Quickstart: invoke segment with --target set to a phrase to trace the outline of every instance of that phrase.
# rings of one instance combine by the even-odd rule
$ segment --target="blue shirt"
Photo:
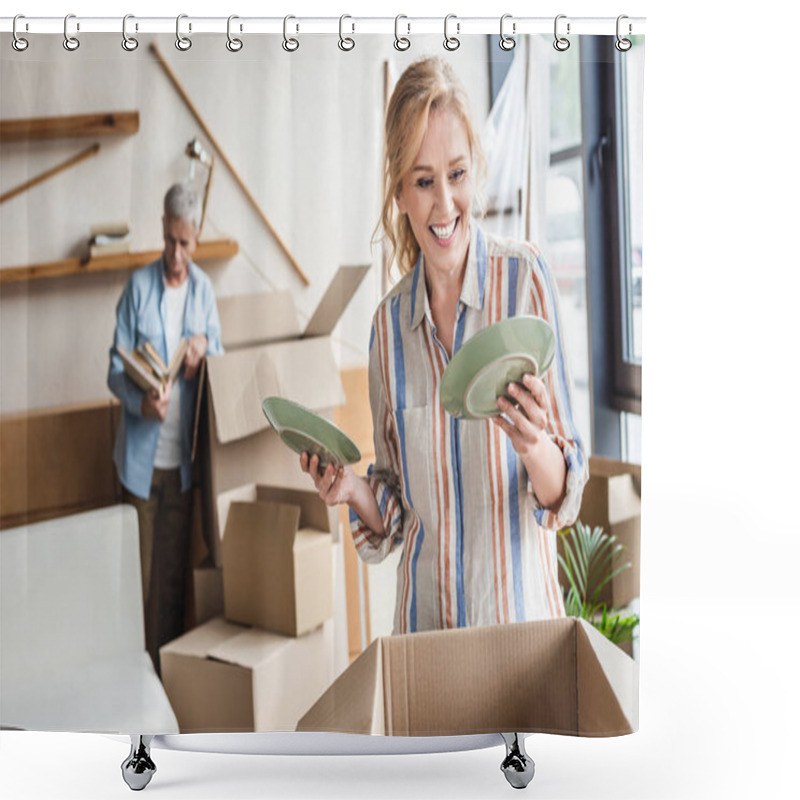
[[[166,304],[163,256],[156,261],[134,272],[127,284],[116,308],[116,325],[107,378],[108,387],[121,402],[123,410],[114,450],[114,460],[122,485],[133,494],[145,499],[149,497],[161,421],[142,417],[141,409],[144,392],[126,374],[116,348],[121,347],[129,352],[148,341],[157,349],[163,361],[168,361],[165,328]],[[212,285],[207,275],[191,261],[188,266],[188,288],[182,334],[186,339],[196,334],[206,335],[208,342],[207,356],[222,354],[220,322]],[[191,456],[194,415],[198,388],[197,376],[188,382],[181,371],[178,378],[180,382],[181,456],[181,489],[186,492],[191,486]]]

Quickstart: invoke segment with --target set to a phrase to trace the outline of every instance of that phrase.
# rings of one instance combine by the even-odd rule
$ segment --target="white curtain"
[[[518,38],[511,66],[485,124],[482,138],[488,163],[487,204],[484,227],[498,234],[522,240],[531,240],[544,247],[547,171],[549,164],[549,54],[546,41],[537,35]]]

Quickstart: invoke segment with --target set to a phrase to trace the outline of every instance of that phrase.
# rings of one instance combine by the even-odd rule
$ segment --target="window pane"
[[[624,297],[625,321],[625,361],[641,365],[642,353],[641,325],[643,256],[642,239],[642,164],[643,76],[642,61],[644,57],[644,36],[633,36],[631,49],[619,57],[621,81],[621,104],[624,124],[623,144],[624,182],[623,186],[625,235],[624,239],[625,255]]]
[[[583,176],[581,156],[553,164],[548,171],[546,200],[547,216],[545,257],[554,275],[559,290],[563,343],[567,363],[572,374],[574,386],[574,418],[588,451],[591,440],[591,415],[589,373],[588,321],[586,287],[586,268],[584,230]]]
[[[641,464],[641,438],[642,434],[641,427],[641,416],[637,414],[623,412],[621,430],[623,439],[621,450],[623,460],[629,463]]]
[[[550,153],[580,145],[582,141],[580,99],[580,42],[575,36],[568,51],[558,52],[550,46]]]

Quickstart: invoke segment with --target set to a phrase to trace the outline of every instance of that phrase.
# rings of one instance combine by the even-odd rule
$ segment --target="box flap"
[[[247,629],[242,626],[227,622],[223,617],[216,617],[197,627],[165,645],[160,648],[161,653],[165,652],[201,658],[207,657],[212,650]]]
[[[256,492],[256,484],[250,483],[227,491],[219,494],[216,502],[220,539],[224,538],[224,533],[227,522],[227,518],[231,503],[235,501],[252,502],[257,499]]]
[[[580,735],[597,736],[622,735],[638,730],[638,664],[585,620],[577,620],[576,632],[577,638],[579,717]]]
[[[346,400],[331,342],[326,336],[312,339],[284,342],[267,346],[269,354],[275,365],[281,395],[306,407],[315,410],[327,409],[344,404]],[[261,400],[268,395],[264,394],[259,400],[257,410],[261,415]]]
[[[281,635],[254,628],[244,628],[238,635],[231,637],[209,650],[208,657],[220,661],[255,670],[263,664],[279,654],[291,644],[292,639]]]
[[[375,640],[328,689],[315,704],[299,721],[296,731],[325,731],[382,735],[386,733],[383,709],[383,673],[380,640]]]
[[[223,347],[229,351],[244,347],[283,339],[300,337],[301,331],[292,295],[289,291],[274,291],[217,298],[217,303],[221,325]]]
[[[240,498],[244,499],[257,499],[262,502],[270,502],[283,503],[300,507],[300,517],[299,526],[303,528],[310,528],[326,532],[334,533],[338,518],[335,514],[330,513],[331,509],[319,496],[315,490],[305,491],[260,485],[255,488],[255,498]],[[309,478],[309,486],[313,485]]]
[[[332,332],[350,301],[370,268],[370,264],[357,266],[341,266],[334,277],[306,327],[302,337],[327,336]]]
[[[294,537],[299,527],[300,511],[298,506],[269,502],[232,501],[229,507],[223,539],[223,559],[231,552],[234,547],[246,551],[241,554],[246,558],[256,557],[256,548],[262,539],[268,542],[271,548],[278,546],[292,547]],[[223,560],[223,567],[227,567],[227,562]]]
[[[262,400],[268,396],[282,394],[277,370],[267,346],[238,351],[208,360],[208,375],[217,440],[222,443],[234,441],[267,428],[268,424],[261,409]]]

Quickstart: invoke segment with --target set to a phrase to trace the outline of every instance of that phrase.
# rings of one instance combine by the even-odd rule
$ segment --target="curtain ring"
[[[26,50],[29,45],[28,40],[22,37],[20,37],[17,31],[17,21],[26,17],[23,15],[19,14],[13,17],[12,30],[13,37],[12,40],[12,46],[15,51],[22,52]]]
[[[127,20],[136,18],[131,14],[127,14],[123,17],[122,28],[122,40],[121,45],[124,50],[131,52],[138,48],[139,43],[137,38],[128,36],[127,31]]]
[[[456,14],[449,14],[445,17],[444,26],[444,38],[443,47],[449,51],[454,51],[458,49],[460,45],[460,40],[455,36],[448,36],[448,25],[450,19],[457,19]],[[456,22],[456,34],[460,33],[460,23]]]
[[[80,41],[75,37],[69,36],[68,31],[68,22],[72,17],[73,19],[77,16],[74,14],[66,14],[64,21],[64,36],[63,47],[70,52],[77,50],[80,45]],[[79,30],[79,26],[77,26],[76,30]]]
[[[406,37],[399,37],[399,21],[402,19],[407,19],[407,15],[398,15],[395,19],[395,36],[394,47],[399,51],[405,51],[409,49],[411,45],[410,39]],[[406,22],[408,31],[406,32],[410,34],[410,24]]]
[[[345,14],[340,17],[339,22],[339,39],[338,46],[343,51],[351,51],[355,46],[355,42],[353,38],[343,36],[343,23],[345,19],[352,19],[351,15]],[[352,23],[352,33],[355,33],[355,23]]]
[[[632,46],[632,43],[630,39],[622,37],[620,32],[621,26],[621,21],[629,18],[625,15],[621,15],[617,18],[616,29],[616,39],[615,46],[618,51],[622,52],[626,52],[630,50]],[[628,25],[628,33],[630,34],[632,30],[630,22]]]
[[[558,27],[559,20],[568,18],[564,14],[560,14],[555,17],[554,28],[554,41],[553,45],[556,50],[560,52],[566,51],[570,46],[570,42],[567,38],[559,36]],[[567,21],[567,34],[570,34],[570,23]]]
[[[240,18],[236,15],[232,15],[228,17],[227,26],[227,38],[226,47],[231,52],[237,52],[241,50],[243,46],[242,40],[231,35],[231,21]]]
[[[182,19],[188,18],[188,14],[179,14],[176,19],[176,38],[175,45],[178,50],[184,52],[191,48],[192,42],[190,38],[181,35],[180,28],[180,23]],[[190,32],[191,30],[191,24],[190,26]]]
[[[299,48],[299,40],[296,38],[288,37],[287,33],[288,21],[296,19],[297,18],[291,15],[287,15],[284,19],[283,28],[283,39],[282,46],[285,51],[289,52],[293,52]],[[299,31],[299,26],[296,27]]]
[[[517,41],[511,37],[505,35],[504,30],[504,23],[506,19],[512,18],[512,14],[504,14],[500,20],[500,37],[499,46],[502,50],[507,51],[514,49]],[[512,33],[516,33],[516,25],[514,21],[512,24]]]

